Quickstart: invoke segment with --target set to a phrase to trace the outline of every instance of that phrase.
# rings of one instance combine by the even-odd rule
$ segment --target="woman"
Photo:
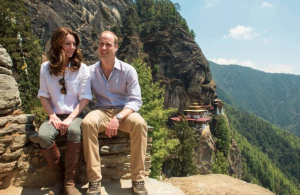
[[[91,84],[89,71],[86,65],[82,63],[83,58],[78,47],[80,40],[78,35],[73,31],[67,28],[57,28],[54,32],[51,38],[51,46],[48,55],[49,61],[45,62],[41,65],[40,76],[40,88],[38,94],[43,107],[48,115],[48,119],[42,124],[39,130],[39,139],[40,150],[54,174],[55,172],[56,180],[55,184],[48,194],[53,195],[59,195],[63,193],[70,195],[74,195],[81,194],[75,187],[74,179],[77,168],[79,167],[82,154],[81,131],[80,127],[83,117],[81,113],[92,98],[91,91]],[[65,170],[60,155],[60,153],[54,140],[57,135],[62,136],[66,136],[67,140],[65,155]]]

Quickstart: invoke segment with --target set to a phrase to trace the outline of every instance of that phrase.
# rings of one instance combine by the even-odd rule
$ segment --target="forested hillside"
[[[243,169],[244,173],[243,180],[261,185],[277,194],[299,194],[298,183],[300,179],[300,166],[299,162],[300,158],[300,139],[291,133],[280,129],[268,122],[246,111],[241,111],[226,104],[225,108],[225,112],[228,118],[233,138],[237,141],[238,145],[241,150],[243,159]]]
[[[300,136],[300,105],[298,101],[300,96],[300,76],[297,75],[272,73],[267,73],[250,68],[236,65],[230,65],[222,66],[212,62],[209,62],[213,77],[213,78],[217,85],[217,93],[220,99],[233,106],[241,110],[247,110],[279,127],[287,130],[299,136]]]

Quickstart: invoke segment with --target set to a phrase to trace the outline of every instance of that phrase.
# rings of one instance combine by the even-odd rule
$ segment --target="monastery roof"
[[[210,105],[203,105],[200,107],[205,108],[214,108]]]
[[[204,117],[202,118],[197,119],[191,118],[186,118],[186,120],[191,121],[196,121],[205,122],[211,120],[211,118]],[[180,118],[182,117],[173,117],[169,119],[172,119],[170,120],[176,121],[180,121]]]
[[[196,119],[196,121],[200,121],[205,122],[211,120],[211,118],[204,117],[202,118]]]
[[[205,112],[207,110],[200,109],[196,110],[190,109],[186,110],[182,110],[184,111],[189,112]]]

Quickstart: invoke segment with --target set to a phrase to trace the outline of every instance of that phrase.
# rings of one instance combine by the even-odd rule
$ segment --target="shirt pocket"
[[[80,82],[78,81],[70,81],[72,82],[68,82],[66,83],[67,95],[68,93],[73,94],[78,94],[79,88],[79,86]]]

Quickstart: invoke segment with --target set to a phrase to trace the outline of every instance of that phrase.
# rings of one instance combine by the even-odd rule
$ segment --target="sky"
[[[180,14],[186,21],[188,25],[196,34],[195,40],[201,49],[206,59],[222,65],[235,64],[249,67],[271,73],[284,73],[300,75],[300,0],[204,0],[170,0],[174,3],[178,3],[181,8]]]

